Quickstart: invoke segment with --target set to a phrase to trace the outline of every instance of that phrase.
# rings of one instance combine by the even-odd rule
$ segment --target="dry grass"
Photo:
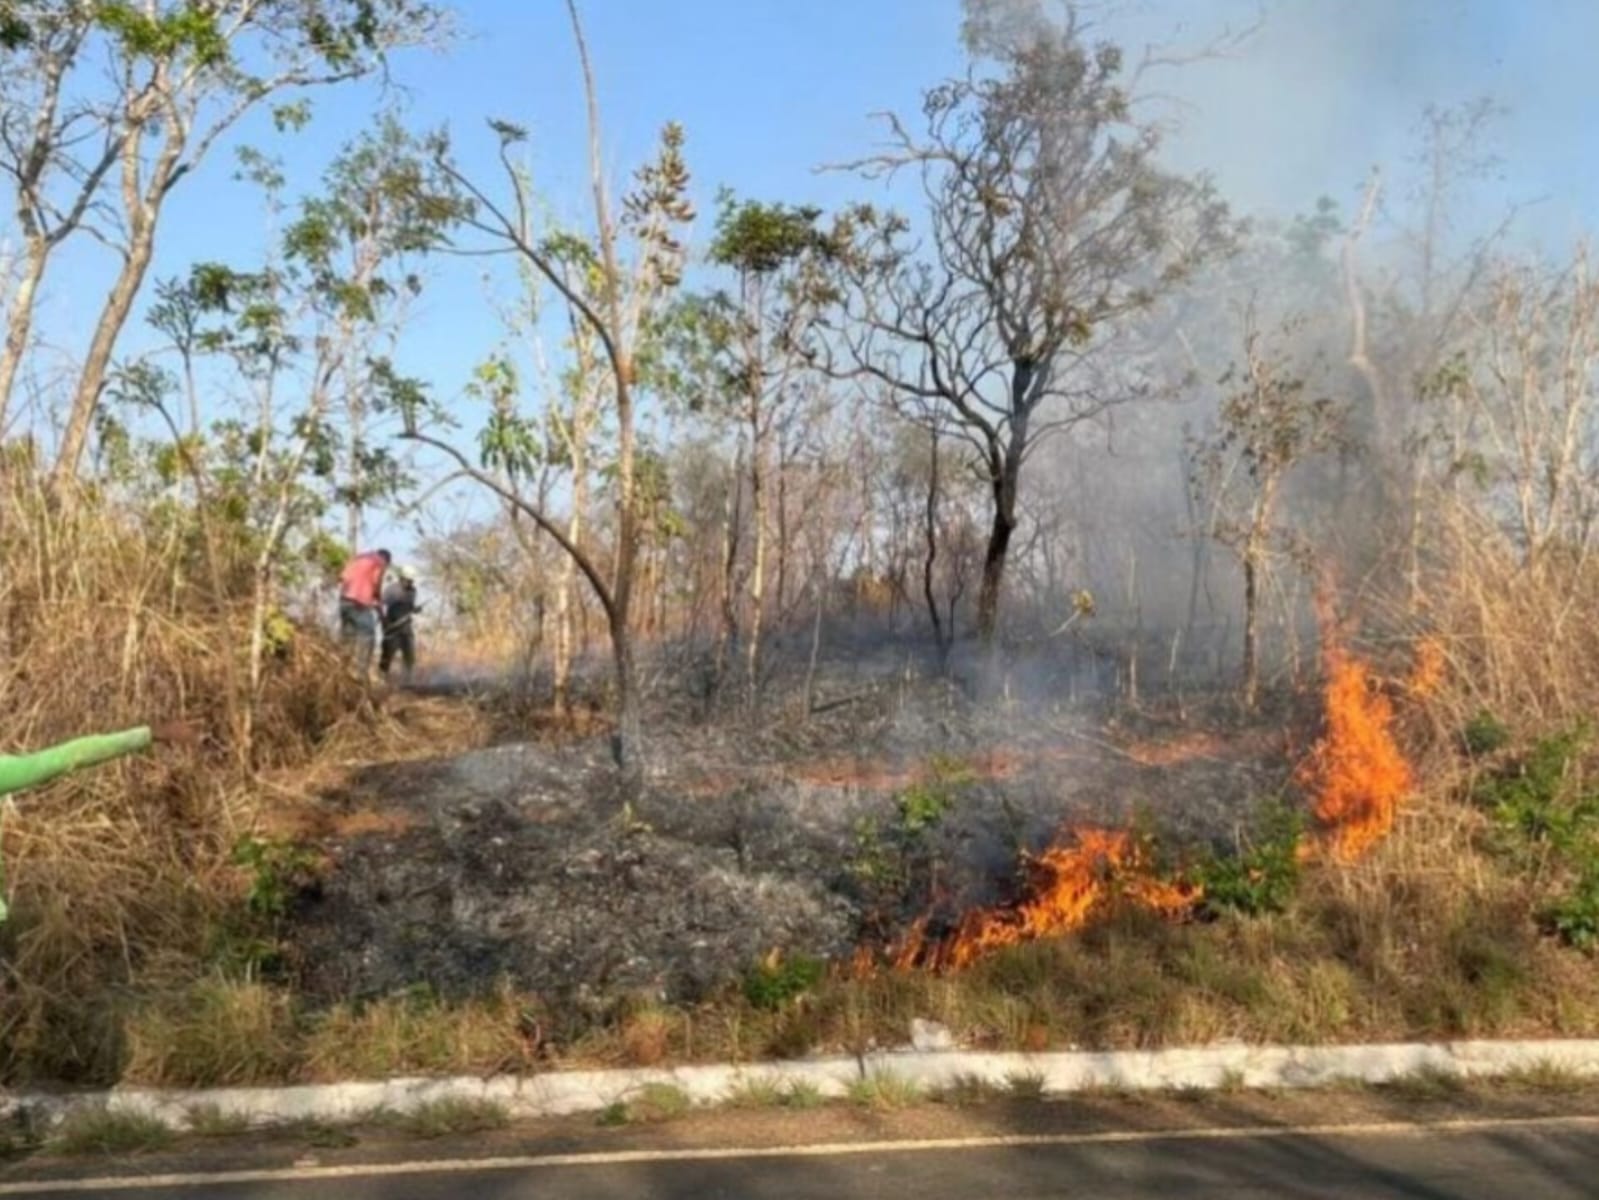
[[[87,734],[185,717],[208,735],[195,749],[164,748],[79,773],[14,799],[0,834],[11,913],[0,931],[0,1082],[109,1082],[121,1078],[253,1082],[300,1069],[285,1000],[254,982],[240,983],[270,952],[270,930],[240,915],[248,879],[231,858],[240,838],[263,830],[262,812],[315,809],[308,795],[343,763],[398,757],[424,743],[436,748],[482,744],[489,721],[466,706],[414,700],[375,706],[319,631],[277,624],[286,639],[269,658],[253,712],[253,765],[238,758],[249,640],[248,576],[239,549],[222,548],[216,576],[192,520],[154,506],[88,496],[64,509],[47,501],[37,480],[12,459],[0,467],[0,751],[32,749]]]
[[[504,1105],[493,1101],[458,1098],[447,1098],[429,1102],[407,1112],[379,1122],[413,1138],[430,1140],[451,1136],[461,1136],[503,1129],[510,1125],[510,1116]]]
[[[130,1083],[159,1085],[182,1079],[188,1086],[247,1086],[271,1082],[299,1074],[302,1049],[290,996],[258,983],[242,983],[213,978],[156,997],[130,1014],[125,1023],[126,1048],[122,1079]]]
[[[929,1098],[936,1103],[957,1107],[977,1106],[991,1102],[1003,1094],[1003,1090],[979,1075],[962,1072],[945,1083],[933,1089],[929,1094]]]
[[[531,1070],[537,1065],[536,1020],[527,1002],[506,987],[484,998],[448,1005],[424,996],[388,998],[362,1006],[338,1006],[312,1021],[304,1038],[304,1078],[328,1081],[349,1078],[379,1078],[396,1075],[462,1073],[485,1074]]]
[[[461,1004],[404,996],[312,1013],[275,983],[255,941],[271,933],[238,920],[247,880],[230,858],[239,837],[265,829],[315,838],[337,821],[314,797],[362,761],[476,745],[492,735],[491,720],[465,706],[410,697],[371,705],[314,631],[299,631],[270,665],[257,708],[257,773],[216,747],[232,745],[246,624],[236,578],[218,594],[197,554],[192,531],[83,504],[67,514],[50,509],[26,479],[0,474],[0,749],[40,746],[78,734],[184,715],[208,724],[212,748],[157,753],[107,765],[21,797],[2,830],[12,919],[0,929],[0,1083],[134,1081],[178,1086],[531,1069],[541,1066],[792,1057],[820,1050],[849,1053],[905,1042],[912,1017],[941,1021],[965,1044],[1026,1049],[1192,1044],[1230,1038],[1277,1042],[1599,1033],[1599,980],[1589,959],[1539,935],[1529,883],[1483,850],[1483,817],[1459,798],[1477,764],[1458,752],[1463,728],[1484,710],[1499,716],[1524,740],[1599,707],[1599,563],[1547,561],[1528,569],[1494,539],[1460,528],[1439,546],[1447,582],[1432,586],[1423,615],[1395,612],[1390,625],[1435,638],[1445,667],[1440,685],[1403,709],[1418,775],[1429,783],[1387,842],[1354,868],[1314,867],[1285,913],[1176,926],[1128,912],[1075,937],[1011,948],[959,974],[884,973],[870,980],[826,979],[801,1003],[756,1009],[734,989],[686,1011],[634,1006],[608,1022],[569,1017],[545,1046],[546,1014],[507,988]],[[404,816],[364,808],[341,819],[391,829]]]
[[[213,1104],[199,1104],[188,1107],[186,1114],[186,1129],[195,1136],[221,1138],[239,1136],[249,1132],[251,1125],[248,1116],[242,1113],[224,1110]]]
[[[616,1120],[614,1112],[608,1121],[602,1117],[602,1124],[657,1124],[677,1119],[687,1114],[694,1105],[687,1093],[675,1085],[668,1083],[650,1083],[644,1085],[633,1095],[621,1103],[623,1120]]]

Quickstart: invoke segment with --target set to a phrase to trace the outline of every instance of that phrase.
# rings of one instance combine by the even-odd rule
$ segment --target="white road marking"
[[[1514,1118],[1471,1118],[1425,1123],[1385,1122],[1254,1128],[1230,1127],[1156,1131],[1110,1131],[1083,1134],[995,1135],[937,1139],[805,1144],[767,1147],[718,1147],[588,1152],[403,1162],[250,1169],[215,1172],[0,1182],[0,1196],[42,1196],[58,1194],[132,1191],[257,1183],[305,1182],[417,1175],[466,1174],[478,1172],[686,1162],[836,1157],[943,1151],[1140,1144],[1187,1141],[1269,1140],[1292,1138],[1412,1137],[1510,1130],[1549,1131],[1599,1129],[1599,1116]]]

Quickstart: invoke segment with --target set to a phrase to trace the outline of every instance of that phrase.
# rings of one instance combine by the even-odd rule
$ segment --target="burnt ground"
[[[589,1007],[626,992],[689,1000],[735,977],[773,948],[825,957],[847,956],[883,902],[860,879],[864,827],[895,828],[896,796],[938,762],[959,763],[965,779],[950,789],[951,807],[922,847],[938,894],[951,909],[999,900],[1016,878],[1020,853],[1042,848],[1069,825],[1149,823],[1172,845],[1231,839],[1264,798],[1281,793],[1290,766],[1283,732],[1258,728],[1217,735],[1189,727],[1133,730],[1060,705],[972,705],[954,688],[900,681],[878,685],[810,719],[706,722],[662,712],[651,721],[648,782],[626,825],[604,738],[503,744],[452,757],[381,765],[360,771],[324,803],[345,817],[329,824],[324,844],[332,868],[296,914],[288,938],[302,989],[325,1000],[379,995],[424,984],[447,996],[480,992],[506,977],[521,987]],[[902,898],[905,920],[928,903],[929,879],[919,878]]]

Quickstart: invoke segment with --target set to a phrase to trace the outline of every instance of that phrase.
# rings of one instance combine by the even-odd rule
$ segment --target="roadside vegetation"
[[[1161,127],[1134,114],[1151,71],[1069,22],[1018,42],[971,22],[972,76],[930,87],[918,118],[890,119],[883,153],[849,165],[860,185],[921,172],[914,213],[707,195],[691,171],[693,134],[668,121],[620,188],[608,183],[597,88],[577,5],[568,5],[590,118],[582,217],[547,224],[519,125],[494,119],[488,158],[381,113],[302,190],[278,163],[309,116],[302,91],[350,83],[450,37],[448,15],[422,3],[329,3],[320,25],[289,4],[9,5],[0,0],[0,104],[38,143],[0,142],[21,257],[0,273],[0,746],[18,752],[179,715],[200,725],[198,742],[108,764],[0,803],[0,1084],[212,1086],[850,1054],[906,1044],[918,1019],[965,1046],[1022,1050],[1599,1034],[1599,560],[1596,556],[1599,294],[1585,247],[1533,254],[1493,233],[1462,243],[1440,215],[1483,183],[1494,106],[1429,110],[1421,126],[1421,200],[1377,175],[1359,196],[1249,225],[1202,178],[1163,166]],[[596,984],[574,996],[540,995],[502,977],[374,994],[309,995],[294,920],[357,837],[401,836],[394,814],[355,812],[342,786],[363,767],[517,742],[608,745],[617,843],[649,831],[636,806],[658,713],[739,747],[786,737],[798,762],[812,721],[862,702],[825,679],[880,644],[906,657],[872,694],[959,694],[1022,731],[1044,711],[1222,741],[1268,734],[1289,782],[1228,838],[1187,844],[1160,811],[1133,829],[1062,832],[995,864],[992,908],[941,912],[950,865],[938,833],[960,811],[980,765],[938,745],[828,870],[852,899],[859,953],[828,958],[779,945],[686,998]],[[438,590],[438,658],[496,676],[482,695],[409,695],[357,680],[325,629],[332,583],[379,513],[425,521],[417,550]],[[243,71],[270,45],[286,57],[272,148],[232,146],[273,236],[258,261],[198,262],[147,280],[167,191],[205,187],[205,153],[281,86]],[[389,358],[436,276],[459,256],[515,259],[508,302],[468,379],[410,377]],[[82,222],[125,201],[113,287],[82,360],[60,375],[32,322],[58,246],[111,236]],[[128,1153],[164,1146],[165,1128],[101,1112],[60,1131],[67,1152]],[[107,58],[175,95],[91,105],[79,90]],[[442,1105],[400,1121],[407,1136],[444,1136],[503,1124],[492,1107]],[[611,1124],[680,1117],[687,1097],[663,1085],[618,1102]],[[1389,791],[1322,786],[1348,755],[1378,754]],[[921,1099],[903,1079],[863,1079],[851,1102],[887,1111]],[[734,1103],[808,1109],[817,1095],[749,1082]],[[1081,903],[1041,930],[1017,915],[1050,886]],[[146,197],[110,186],[119,154],[144,167]],[[970,1080],[935,1097],[957,1106],[993,1098]],[[431,501],[452,487],[475,497],[470,519]],[[195,1135],[232,1132],[227,1114],[194,1113]],[[688,234],[698,205],[711,214],[708,251]],[[744,823],[723,856],[743,867]]]

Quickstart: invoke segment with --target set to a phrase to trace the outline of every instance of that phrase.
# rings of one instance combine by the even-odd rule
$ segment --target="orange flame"
[[[1324,689],[1324,731],[1295,777],[1313,795],[1313,810],[1334,858],[1342,862],[1353,861],[1385,837],[1392,829],[1399,805],[1412,786],[1411,771],[1393,736],[1393,706],[1377,685],[1368,666],[1347,652],[1324,593],[1318,604],[1323,629]],[[1427,679],[1435,671],[1441,676],[1443,659],[1439,648],[1429,655],[1423,642],[1412,678]]]
[[[1066,832],[1061,840],[1027,862],[1028,880],[1021,898],[1009,904],[966,912],[947,936],[933,939],[928,936],[929,915],[919,918],[886,956],[893,969],[962,969],[997,948],[1078,931],[1120,901],[1174,920],[1187,916],[1204,897],[1199,885],[1157,875],[1146,842],[1125,831],[1091,827]],[[1394,710],[1367,665],[1345,650],[1341,627],[1332,614],[1330,588],[1318,595],[1326,679],[1324,687],[1324,730],[1295,778],[1313,797],[1313,813],[1322,827],[1321,842],[1307,840],[1300,847],[1301,858],[1314,858],[1323,846],[1341,863],[1356,858],[1386,836],[1412,783],[1411,772],[1393,736]],[[1166,744],[1136,744],[1126,753],[1145,765],[1167,765],[1198,756],[1223,755],[1228,748],[1213,736],[1194,734]],[[1441,645],[1429,638],[1418,645],[1416,662],[1404,690],[1413,697],[1427,696],[1441,684],[1446,669]],[[856,974],[875,969],[857,954]]]
[[[1435,694],[1444,681],[1446,673],[1446,661],[1443,647],[1435,637],[1425,637],[1418,643],[1415,662],[1404,688],[1411,697],[1418,699],[1424,699]]]
[[[1156,878],[1143,843],[1127,832],[1087,827],[1070,833],[1067,841],[1056,844],[1028,862],[1028,886],[1017,903],[969,911],[948,937],[933,943],[926,938],[926,917],[916,922],[891,957],[896,970],[918,966],[959,970],[995,949],[1037,939],[1058,936],[1081,928],[1119,898],[1174,918],[1186,914],[1200,898],[1199,888]]]

